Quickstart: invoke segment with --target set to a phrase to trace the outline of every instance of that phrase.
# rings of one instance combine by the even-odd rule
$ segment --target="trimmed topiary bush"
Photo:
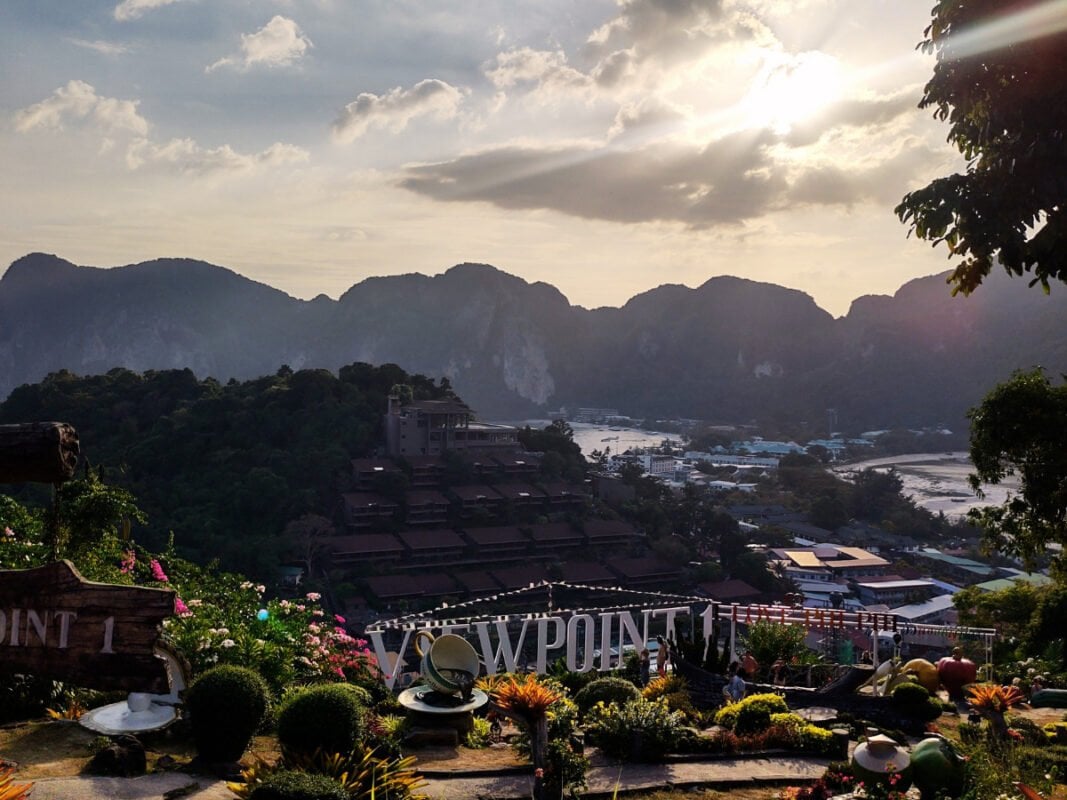
[[[641,699],[641,693],[633,683],[621,678],[608,677],[594,680],[578,692],[574,699],[583,718],[597,703],[623,705]]]
[[[726,705],[716,713],[715,724],[728,728],[738,735],[763,732],[771,725],[771,714],[788,713],[788,706],[781,696],[771,693],[751,695],[737,702]]]
[[[349,795],[337,781],[325,775],[289,770],[280,770],[265,777],[248,796],[248,800],[348,800]]]
[[[208,762],[227,762],[239,760],[266,715],[268,704],[268,688],[262,677],[254,671],[243,667],[225,665],[206,671],[193,683],[186,695],[185,706],[190,718],[193,736],[199,755]]]
[[[324,684],[310,687],[297,692],[286,701],[278,715],[278,737],[283,750],[288,752],[310,754],[319,749],[327,753],[348,753],[365,740],[367,732],[365,707],[361,701],[363,695],[354,687],[344,684]]]
[[[933,698],[925,688],[917,683],[906,682],[899,685],[893,690],[890,700],[892,706],[905,716],[928,722],[936,719],[942,714],[942,706],[940,700]]]

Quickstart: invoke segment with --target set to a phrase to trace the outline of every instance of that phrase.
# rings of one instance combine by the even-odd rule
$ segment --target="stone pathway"
[[[614,793],[669,786],[680,787],[779,784],[814,780],[823,774],[827,760],[800,756],[777,755],[771,758],[722,759],[655,764],[598,765],[589,770],[587,794],[611,797]],[[169,793],[188,788],[188,792],[177,796],[194,800],[235,800],[223,780],[170,772],[130,779],[96,777],[46,778],[35,781],[31,800],[159,800]],[[427,784],[422,791],[432,800],[518,800],[531,797],[532,775],[511,773],[478,776],[470,773],[450,775],[439,772],[427,778]]]

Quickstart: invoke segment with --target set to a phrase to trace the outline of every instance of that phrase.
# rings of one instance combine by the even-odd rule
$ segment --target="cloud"
[[[241,35],[241,55],[224,57],[206,68],[207,73],[228,65],[244,71],[256,66],[264,66],[271,68],[288,66],[304,56],[313,43],[303,33],[295,21],[277,14],[265,26],[255,33]]]
[[[15,113],[15,129],[22,134],[39,129],[61,130],[66,123],[73,122],[97,131],[102,139],[101,153],[111,150],[117,144],[111,137],[126,136],[126,166],[133,171],[148,166],[164,166],[181,173],[195,175],[251,173],[264,168],[304,162],[309,159],[308,151],[290,144],[276,143],[257,153],[241,153],[226,145],[207,149],[190,138],[174,138],[162,145],[148,138],[149,122],[137,113],[137,101],[123,100],[98,95],[94,87],[80,80],[72,80],[44,100]]]
[[[347,144],[362,136],[373,127],[397,131],[403,130],[411,120],[424,116],[432,116],[439,119],[454,118],[465,95],[463,91],[443,81],[435,79],[425,79],[408,89],[397,87],[385,94],[361,93],[356,100],[346,105],[333,125],[334,139]]]
[[[128,133],[143,136],[148,132],[148,121],[137,113],[138,102],[99,96],[92,85],[79,80],[71,80],[66,86],[58,88],[51,96],[38,103],[16,112],[15,117],[16,130],[23,133],[39,128],[61,129],[67,121],[89,122],[106,134]]]
[[[128,21],[140,17],[145,13],[152,10],[181,1],[182,0],[124,0],[116,6],[113,13],[116,20],[123,21]]]
[[[810,118],[794,122],[785,138],[789,145],[796,147],[814,143],[829,131],[844,127],[865,128],[884,125],[905,114],[916,111],[919,98],[921,94],[918,87],[911,87],[886,96],[861,98],[846,98],[830,104]]]
[[[276,143],[258,153],[247,154],[235,151],[228,145],[206,149],[190,138],[175,138],[164,144],[157,144],[145,139],[138,140],[131,144],[126,153],[126,165],[132,170],[153,166],[164,167],[183,174],[202,176],[222,174],[251,173],[263,168],[305,162],[310,158],[307,150],[288,144]]]
[[[943,155],[914,137],[906,137],[896,148],[870,164],[859,164],[846,168],[833,163],[809,166],[794,182],[790,190],[790,202],[814,205],[850,205],[865,201],[896,202],[905,192],[912,176],[923,173],[943,160]]]
[[[553,148],[507,147],[462,157],[451,162],[409,167],[401,186],[442,201],[483,201],[509,209],[550,209],[578,217],[627,223],[672,220],[696,227],[737,224],[770,208],[788,187],[783,170],[776,170],[767,150],[771,136],[745,134],[728,135],[704,148],[662,142],[632,150],[575,145]]]
[[[67,41],[79,47],[92,50],[107,56],[112,56],[124,54],[130,52],[130,48],[125,45],[101,40],[87,40],[75,38],[69,38]]]
[[[912,137],[882,152],[872,142],[861,160],[848,164],[841,157],[823,164],[798,159],[775,132],[746,130],[724,135],[701,146],[664,138],[626,147],[616,145],[508,146],[463,156],[449,162],[409,166],[400,186],[442,202],[486,202],[505,209],[546,209],[577,217],[625,223],[672,221],[693,228],[731,227],[795,205],[851,205],[861,202],[892,202],[911,178],[937,161],[937,153]],[[635,108],[616,127],[655,125],[672,118],[673,110],[652,104],[647,109]]]
[[[506,89],[523,84],[532,84],[542,88],[582,88],[588,86],[590,82],[589,77],[568,65],[566,55],[562,50],[550,51],[540,51],[525,47],[504,52],[497,55],[494,63],[485,65],[484,73],[497,89]]]

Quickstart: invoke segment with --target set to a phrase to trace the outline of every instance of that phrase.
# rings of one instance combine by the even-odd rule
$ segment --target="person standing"
[[[646,686],[650,680],[650,653],[647,647],[641,650],[639,657],[639,680],[642,687]]]

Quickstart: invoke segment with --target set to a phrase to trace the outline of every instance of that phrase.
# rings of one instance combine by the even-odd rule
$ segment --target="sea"
[[[574,432],[574,440],[579,446],[586,457],[594,450],[604,450],[609,447],[612,454],[625,452],[629,448],[647,448],[660,446],[664,440],[669,440],[673,446],[681,446],[682,440],[678,435],[616,426],[571,422],[570,425]],[[533,428],[542,428],[550,424],[550,420],[526,420],[516,424],[521,427],[527,425]]]
[[[939,453],[916,453],[876,458],[835,467],[833,471],[842,475],[870,468],[881,470],[895,469],[903,482],[902,493],[933,514],[942,513],[950,519],[963,518],[970,509],[1003,503],[1010,493],[1018,493],[1020,486],[1017,475],[1010,477],[1000,484],[984,487],[985,498],[977,497],[966,480],[974,469],[966,450]],[[611,453],[620,453],[632,448],[659,447],[666,439],[676,446],[683,444],[679,435],[624,427],[582,423],[570,423],[574,433],[574,440],[587,457],[593,450],[610,449]],[[515,424],[537,428],[550,424],[550,420],[526,420]]]
[[[967,482],[968,475],[974,470],[967,451],[939,453],[923,453],[899,455],[851,463],[833,468],[839,474],[868,469],[887,470],[894,468],[903,482],[902,493],[912,498],[915,503],[935,514],[941,513],[950,518],[964,517],[970,509],[1002,504],[1010,494],[1019,492],[1020,484],[1017,476],[1010,477],[1000,484],[983,487],[984,498],[977,497]]]

